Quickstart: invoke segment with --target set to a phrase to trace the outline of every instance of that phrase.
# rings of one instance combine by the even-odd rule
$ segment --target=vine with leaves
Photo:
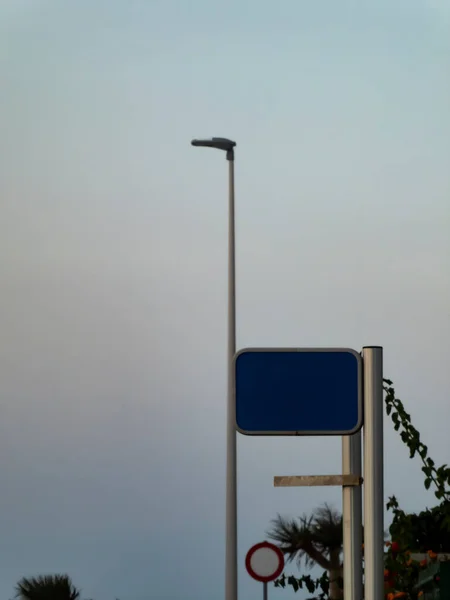
[[[412,424],[410,415],[407,413],[401,400],[396,397],[392,381],[388,379],[384,379],[385,402],[387,415],[391,417],[395,431],[399,431],[401,439],[409,449],[411,458],[418,454],[422,462],[422,471],[425,476],[424,485],[427,490],[433,485],[435,489],[434,494],[437,499],[446,502],[450,502],[450,469],[446,463],[440,467],[436,467],[434,460],[428,456],[428,447],[421,441],[419,432]],[[450,527],[450,520],[447,525]]]
[[[310,575],[302,575],[299,579],[291,575],[287,577],[284,573],[275,583],[275,587],[280,587],[285,588],[287,584],[292,587],[295,592],[301,589],[306,589],[311,594],[319,591],[320,592],[314,596],[321,600],[328,597],[329,587],[329,581],[327,572],[325,570],[321,577],[313,579]]]

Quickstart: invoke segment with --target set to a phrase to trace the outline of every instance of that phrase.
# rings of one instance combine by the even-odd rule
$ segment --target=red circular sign
[[[281,574],[284,568],[284,557],[282,551],[276,546],[268,542],[263,542],[253,546],[247,553],[245,561],[246,568],[250,576],[256,580],[264,583],[277,579]]]

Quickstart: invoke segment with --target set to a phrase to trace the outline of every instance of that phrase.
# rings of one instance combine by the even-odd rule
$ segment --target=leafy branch
[[[427,490],[433,485],[435,489],[434,494],[437,499],[443,501],[450,501],[450,468],[445,464],[440,467],[436,467],[435,462],[428,456],[428,447],[420,440],[420,434],[412,424],[410,414],[407,413],[401,400],[396,397],[392,381],[388,379],[384,379],[384,384],[386,411],[391,417],[395,431],[399,431],[401,439],[409,449],[411,458],[418,454],[422,462],[422,471],[425,476],[424,486]]]
[[[329,591],[329,580],[327,571],[324,571],[321,577],[314,579],[309,575],[302,575],[299,579],[291,575],[287,577],[284,573],[281,577],[274,582],[275,587],[285,588],[287,584],[292,587],[295,593],[296,592],[301,589],[306,589],[311,594],[317,594],[308,600],[323,600],[328,597]]]

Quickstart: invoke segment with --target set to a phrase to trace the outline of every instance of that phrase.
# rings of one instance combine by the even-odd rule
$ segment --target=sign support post
[[[362,600],[363,596],[362,583],[362,493],[361,486],[355,486],[343,485],[342,489],[343,505],[343,572],[344,588],[343,595],[346,600]],[[342,437],[342,475],[352,475],[361,478],[362,463],[361,452],[361,431],[353,435]]]
[[[383,352],[381,347],[363,347],[364,389],[364,409],[365,413],[364,430],[364,528],[365,550],[365,600],[384,600],[384,566],[383,562],[384,554],[384,517],[383,450]]]

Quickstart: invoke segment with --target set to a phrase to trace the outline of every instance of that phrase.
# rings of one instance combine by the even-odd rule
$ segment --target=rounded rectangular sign
[[[239,351],[235,357],[235,380],[236,426],[241,433],[249,435],[348,435],[358,432],[363,423],[362,380],[362,357],[357,351],[345,348],[273,348],[250,348]]]

